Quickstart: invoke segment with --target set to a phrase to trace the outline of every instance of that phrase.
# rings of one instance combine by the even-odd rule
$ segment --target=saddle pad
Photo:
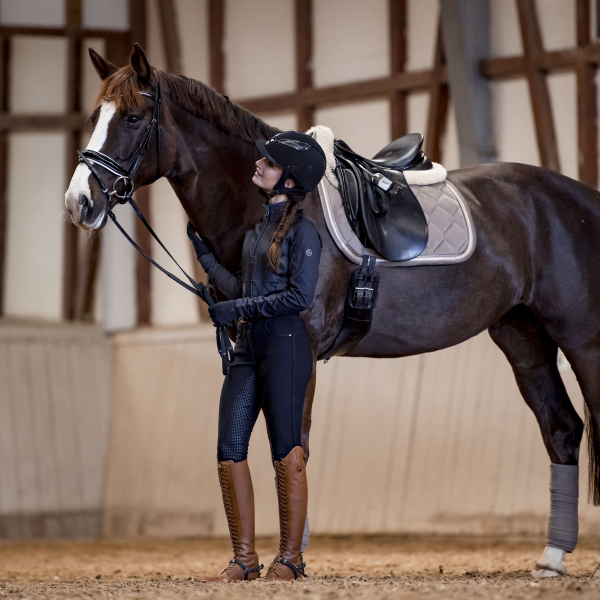
[[[339,190],[324,176],[318,187],[321,203],[329,231],[341,252],[350,260],[356,264],[361,264],[363,255],[377,255],[376,266],[410,266],[456,264],[467,260],[474,252],[476,245],[476,232],[467,203],[454,185],[447,180],[429,185],[410,185],[422,208],[426,217],[429,230],[428,242],[426,248],[419,256],[404,262],[391,261],[383,258],[377,252],[362,245],[348,222]]]

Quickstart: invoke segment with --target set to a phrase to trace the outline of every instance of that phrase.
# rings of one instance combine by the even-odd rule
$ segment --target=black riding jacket
[[[274,204],[265,204],[266,215],[256,226],[245,234],[242,255],[241,275],[234,275],[217,262],[210,253],[200,257],[200,263],[212,282],[230,299],[236,299],[235,307],[239,318],[252,320],[298,314],[308,308],[312,302],[317,283],[322,244],[315,224],[301,210],[297,214],[297,218],[281,245],[281,259],[278,271],[274,272],[267,262],[267,253],[271,243],[272,236],[286,203],[281,202]]]

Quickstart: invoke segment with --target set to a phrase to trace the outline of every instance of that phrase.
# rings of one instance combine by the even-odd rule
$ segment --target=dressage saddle
[[[386,259],[396,261],[407,261],[421,254],[427,245],[428,229],[426,218],[416,197],[408,185],[403,172],[409,170],[428,170],[432,168],[432,164],[422,151],[423,136],[419,134],[409,134],[392,142],[370,159],[358,155],[343,140],[335,140],[334,153],[336,160],[336,175],[338,179],[345,212],[349,222],[363,246],[374,249]]]

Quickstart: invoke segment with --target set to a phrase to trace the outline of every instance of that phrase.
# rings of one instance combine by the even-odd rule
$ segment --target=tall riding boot
[[[255,550],[255,517],[253,488],[247,460],[239,462],[228,461],[218,462],[218,471],[222,492],[223,501],[233,548],[234,556],[229,565],[219,576],[207,579],[208,582],[251,580],[259,578],[263,565],[259,565],[258,556]]]
[[[284,580],[294,580],[306,576],[304,572],[305,564],[302,559],[301,548],[303,535],[307,512],[308,490],[303,448],[296,445],[283,461],[275,462],[276,478],[279,506],[280,528],[280,544],[279,553],[269,568],[266,578]]]

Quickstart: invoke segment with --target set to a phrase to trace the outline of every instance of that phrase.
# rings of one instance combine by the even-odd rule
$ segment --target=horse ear
[[[135,43],[131,56],[131,64],[142,82],[146,84],[150,83],[151,75],[152,71],[145,54],[143,50],[139,44]]]
[[[92,62],[97,72],[102,80],[104,80],[118,70],[118,67],[112,63],[106,60],[92,48],[89,48],[88,51]]]

